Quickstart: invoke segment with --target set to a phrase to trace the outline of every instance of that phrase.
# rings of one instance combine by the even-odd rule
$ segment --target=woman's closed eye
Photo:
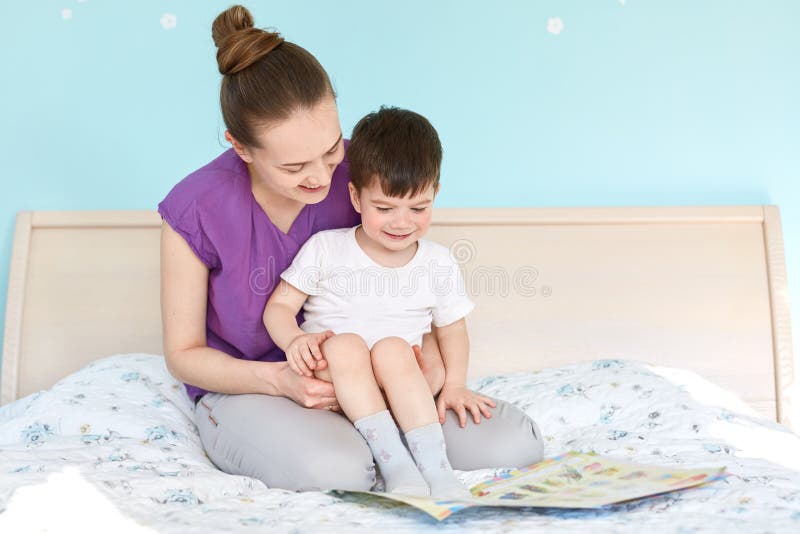
[[[282,167],[282,170],[290,174],[295,174],[300,172],[304,168],[305,164],[300,164],[294,167]],[[339,149],[342,144],[340,140],[332,149],[327,152],[328,155],[332,155],[336,153]]]

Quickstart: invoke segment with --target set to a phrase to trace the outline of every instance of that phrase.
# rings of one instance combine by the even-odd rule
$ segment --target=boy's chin
[[[387,249],[396,252],[400,252],[406,250],[411,247],[415,246],[418,240],[417,238],[409,239],[398,242],[393,241],[389,239],[383,239],[380,243]]]

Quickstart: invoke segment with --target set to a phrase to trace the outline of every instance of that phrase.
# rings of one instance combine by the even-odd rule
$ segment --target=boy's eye
[[[332,154],[336,152],[338,149],[340,145],[340,143],[337,143],[332,149],[328,151],[328,154]]]
[[[421,207],[423,208],[412,208],[412,211],[419,213],[423,212],[428,208],[424,207]],[[392,208],[380,207],[376,207],[376,209],[380,212],[386,212],[390,210]]]
[[[300,167],[296,169],[284,169],[287,173],[294,174],[299,173],[302,169],[302,167]]]

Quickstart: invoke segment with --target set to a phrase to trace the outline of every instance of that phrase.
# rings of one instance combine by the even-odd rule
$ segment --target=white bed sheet
[[[546,439],[546,457],[572,450],[596,453],[639,462],[686,467],[727,465],[730,476],[707,486],[598,510],[474,509],[460,512],[440,523],[418,510],[391,501],[367,496],[339,497],[320,492],[295,493],[266,487],[259,480],[222,473],[205,457],[193,421],[193,407],[179,382],[169,375],[160,355],[131,354],[106,357],[63,379],[51,389],[28,396],[0,409],[0,531],[10,532],[22,525],[33,532],[51,523],[65,530],[73,522],[85,532],[116,522],[118,531],[197,532],[266,530],[284,532],[374,531],[415,532],[457,530],[461,532],[502,532],[546,528],[566,532],[604,531],[623,532],[800,532],[800,438],[780,425],[762,419],[739,399],[690,372],[621,360],[600,360],[530,373],[488,377],[469,384],[474,390],[515,403],[538,422]],[[504,470],[500,468],[457,473],[469,486]]]

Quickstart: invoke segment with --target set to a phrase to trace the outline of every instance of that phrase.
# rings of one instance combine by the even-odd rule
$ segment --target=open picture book
[[[508,471],[469,488],[474,498],[467,500],[442,500],[389,493],[332,490],[336,494],[348,493],[373,495],[402,502],[421,509],[440,521],[459,511],[476,506],[570,508],[577,509],[596,508],[697,486],[725,477],[725,466],[694,469],[678,469],[621,461],[595,454],[572,451],[529,466]]]

